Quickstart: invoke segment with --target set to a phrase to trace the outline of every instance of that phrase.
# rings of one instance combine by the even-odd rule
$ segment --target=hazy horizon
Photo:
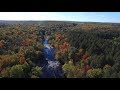
[[[96,22],[111,23],[120,23],[120,12],[0,12],[0,21],[68,21],[83,22]]]

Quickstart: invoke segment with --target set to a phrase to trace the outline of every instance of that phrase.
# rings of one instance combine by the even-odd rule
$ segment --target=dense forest
[[[0,77],[3,78],[43,78],[46,72],[43,69],[43,63],[48,61],[50,60],[46,58],[44,54],[44,50],[45,48],[43,44],[44,42],[44,38],[45,36],[48,41],[49,45],[54,48],[54,61],[60,62],[59,69],[63,72],[63,76],[60,78],[119,78],[120,76],[120,24],[118,23],[110,23],[88,22],[81,22],[59,21],[0,21]],[[56,76],[52,76],[51,78],[56,78]],[[53,68],[55,68],[54,65]]]

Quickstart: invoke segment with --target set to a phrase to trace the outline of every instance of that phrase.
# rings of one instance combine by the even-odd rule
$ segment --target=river
[[[43,43],[44,47],[44,48],[43,52],[44,54],[45,59],[44,59],[47,64],[44,64],[43,67],[43,75],[40,77],[45,78],[63,78],[64,75],[62,70],[61,65],[59,62],[60,61],[57,61],[53,58],[55,58],[54,52],[55,54],[55,48],[51,46],[48,42],[48,41],[44,35]]]
[[[47,59],[51,61],[55,60],[54,59],[54,49],[49,43],[48,45],[48,41],[44,36],[44,43],[43,41],[44,49],[44,54]]]

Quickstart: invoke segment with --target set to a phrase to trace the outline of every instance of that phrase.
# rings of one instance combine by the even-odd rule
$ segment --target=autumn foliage
[[[67,42],[63,42],[65,43],[59,45],[59,49],[61,52],[65,52],[69,50],[70,46]]]
[[[90,68],[90,65],[86,65],[85,68],[86,73]]]
[[[1,40],[0,43],[0,47],[1,49],[4,45],[3,40]]]
[[[65,36],[60,33],[58,33],[54,35],[56,36],[54,37],[58,40],[59,39],[65,38],[63,37]]]
[[[55,36],[55,38],[57,42],[55,43],[55,47],[60,51],[58,52],[64,53],[68,51],[70,47],[70,45],[67,41],[66,43],[66,36],[65,38],[64,34],[60,33],[56,33]]]
[[[70,78],[87,78],[85,77],[92,78],[105,78],[103,77],[111,78],[115,77],[120,78],[120,61],[119,63],[120,57],[120,24],[110,23],[96,23],[82,22],[84,23],[78,22],[61,22],[55,21],[57,22],[51,21],[41,22],[33,22],[29,21],[31,22],[11,22],[6,26],[2,26],[0,21],[0,76],[1,78],[6,77],[17,77],[38,78],[40,77],[40,73],[42,69],[41,66],[43,67],[43,62],[46,61],[46,57],[44,60],[44,44],[43,46],[44,39],[43,41],[44,35],[48,41],[49,45],[53,46],[54,50],[55,60],[59,61],[62,69],[65,75],[65,77]]]
[[[86,52],[82,57],[83,60],[88,60],[89,56]]]

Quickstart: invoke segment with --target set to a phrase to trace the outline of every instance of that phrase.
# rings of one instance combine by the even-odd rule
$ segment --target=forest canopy
[[[62,71],[64,75],[63,74],[62,78],[119,78],[120,76],[120,24],[118,23],[102,23],[84,22],[52,21],[9,21],[3,22],[4,21],[0,22],[0,77],[3,78],[43,78],[43,76],[48,72],[43,69],[43,63],[48,60],[49,61],[45,56],[44,49],[45,49],[44,44],[44,38],[45,36],[48,41],[49,45],[53,47],[54,49],[54,61],[57,61],[56,67],[59,66],[57,70]],[[56,74],[51,78],[56,78]],[[56,73],[58,72],[54,72],[52,73]]]

